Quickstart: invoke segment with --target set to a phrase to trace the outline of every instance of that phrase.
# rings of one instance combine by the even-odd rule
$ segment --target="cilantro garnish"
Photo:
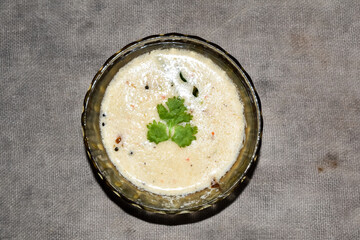
[[[178,124],[184,123],[188,123],[192,118],[191,114],[187,113],[187,109],[184,104],[184,100],[179,97],[168,98],[168,100],[166,103],[167,109],[164,105],[160,104],[157,105],[157,109],[160,119],[164,121],[166,124],[160,122],[156,122],[155,120],[147,125],[148,131],[147,135],[147,139],[151,142],[159,143],[170,139],[176,143],[181,147],[185,147],[190,145],[192,141],[196,139],[195,135],[197,132],[197,127],[187,124],[184,126]]]
[[[159,104],[158,103],[157,108],[160,119],[164,120],[171,129],[174,125],[184,122],[188,122],[192,119],[192,115],[186,113],[187,108],[184,105],[184,99],[182,99],[178,97],[174,97],[167,100],[166,104],[168,108],[167,110],[164,106],[165,105]]]
[[[197,128],[196,126],[192,126],[189,124],[184,125],[186,126],[176,125],[174,128],[174,133],[171,139],[173,141],[179,145],[181,147],[189,146],[193,140],[196,140],[196,137],[194,136],[197,132]]]
[[[148,124],[147,126],[148,130],[147,137],[150,142],[154,142],[157,144],[161,142],[165,141],[169,139],[169,137],[167,133],[167,129],[166,125],[160,122],[157,123],[154,119],[153,123]]]

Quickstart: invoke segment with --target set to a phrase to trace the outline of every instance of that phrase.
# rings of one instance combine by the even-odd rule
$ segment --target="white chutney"
[[[245,121],[242,103],[235,85],[224,71],[210,59],[193,51],[174,49],[163,49],[144,54],[136,58],[121,68],[108,85],[100,108],[100,127],[103,144],[110,159],[121,175],[138,187],[153,193],[164,195],[183,195],[195,192],[214,185],[231,167],[235,162],[243,144],[245,125]],[[193,116],[190,124],[197,127],[196,139],[189,146],[181,148],[174,142],[170,140],[156,144],[147,140],[148,124],[154,121],[161,121],[157,111],[157,105],[162,103],[165,107],[167,99],[175,96],[184,99],[184,103],[188,110]],[[198,97],[193,96],[194,85],[198,90]],[[180,71],[187,81],[186,83],[179,77]]]

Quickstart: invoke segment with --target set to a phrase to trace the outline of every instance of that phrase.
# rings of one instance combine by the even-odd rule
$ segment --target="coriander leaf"
[[[192,119],[192,115],[188,114],[186,111],[187,109],[184,104],[184,100],[179,97],[172,97],[174,98],[169,98],[166,104],[168,108],[167,110],[162,104],[158,104],[157,107],[158,112],[160,119],[161,119],[167,122],[167,125],[171,128],[175,125],[184,122],[188,122]]]
[[[189,123],[193,116],[185,111],[188,111],[184,104],[184,100],[179,97],[174,97],[167,100],[166,105],[158,104],[157,109],[160,119],[166,122],[166,124],[159,122],[154,121],[147,125],[148,131],[147,135],[147,139],[151,142],[155,142],[157,144],[163,141],[170,139],[176,143],[180,147],[185,147],[190,145],[192,141],[196,139],[195,135],[197,132],[197,127],[189,124]],[[184,123],[188,123],[184,126],[179,125],[177,124]]]
[[[178,125],[174,126],[174,134],[171,139],[173,141],[180,147],[185,147],[190,145],[193,140],[196,140],[196,137],[194,136],[197,132],[197,128],[196,126],[192,127],[190,124],[186,124],[185,126]]]
[[[174,98],[169,98],[166,103],[166,104],[168,107],[170,112],[182,112],[186,111],[186,107],[184,105],[184,99],[182,99],[179,97],[172,97]]]
[[[157,107],[157,109],[160,119],[167,121],[171,120],[174,116],[171,114],[169,112],[162,104],[158,104]]]
[[[168,140],[169,138],[166,125],[160,122],[156,122],[154,119],[153,123],[149,123],[147,126],[148,130],[147,134],[147,138],[150,142],[154,142],[157,144],[164,141]]]

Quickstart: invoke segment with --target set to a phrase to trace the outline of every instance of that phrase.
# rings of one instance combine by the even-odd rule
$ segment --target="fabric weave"
[[[1,0],[0,5],[0,121],[1,153],[0,239],[260,239],[360,239],[360,129],[360,17],[360,1],[301,0],[297,1],[132,1],[44,1]],[[232,203],[217,214],[192,223],[168,226],[166,221],[156,223],[139,218],[115,204],[104,192],[94,177],[84,150],[80,120],[84,96],[94,75],[107,58],[130,42],[150,35],[168,32],[176,32],[200,36],[223,47],[239,61],[251,77],[261,99],[264,122],[263,139],[259,161],[249,184]]]

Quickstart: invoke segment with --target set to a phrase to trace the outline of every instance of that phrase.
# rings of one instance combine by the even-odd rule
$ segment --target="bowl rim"
[[[263,126],[263,122],[260,99],[252,81],[250,77],[241,65],[238,60],[221,47],[214,43],[200,37],[193,35],[184,34],[173,32],[169,33],[151,35],[132,42],[126,45],[109,57],[96,73],[85,95],[83,103],[81,118],[82,132],[85,149],[91,164],[93,167],[96,173],[100,178],[101,182],[107,186],[115,195],[129,204],[138,208],[157,213],[166,214],[182,214],[205,209],[219,201],[224,199],[229,196],[231,192],[247,178],[250,169],[254,164],[258,157],[261,144]],[[129,48],[149,39],[160,39],[166,37],[172,37],[188,39],[194,39],[212,46],[221,52],[233,62],[233,64],[237,67],[245,81],[252,95],[254,101],[254,105],[256,109],[257,123],[258,128],[257,131],[256,141],[252,156],[247,166],[242,175],[231,187],[208,203],[204,206],[200,206],[195,209],[178,209],[178,211],[173,209],[161,209],[151,208],[139,204],[128,198],[117,191],[108,181],[103,175],[96,162],[91,155],[91,151],[86,134],[86,110],[88,107],[90,97],[98,80],[99,80],[107,68],[111,66],[113,61],[117,60],[117,56]]]

